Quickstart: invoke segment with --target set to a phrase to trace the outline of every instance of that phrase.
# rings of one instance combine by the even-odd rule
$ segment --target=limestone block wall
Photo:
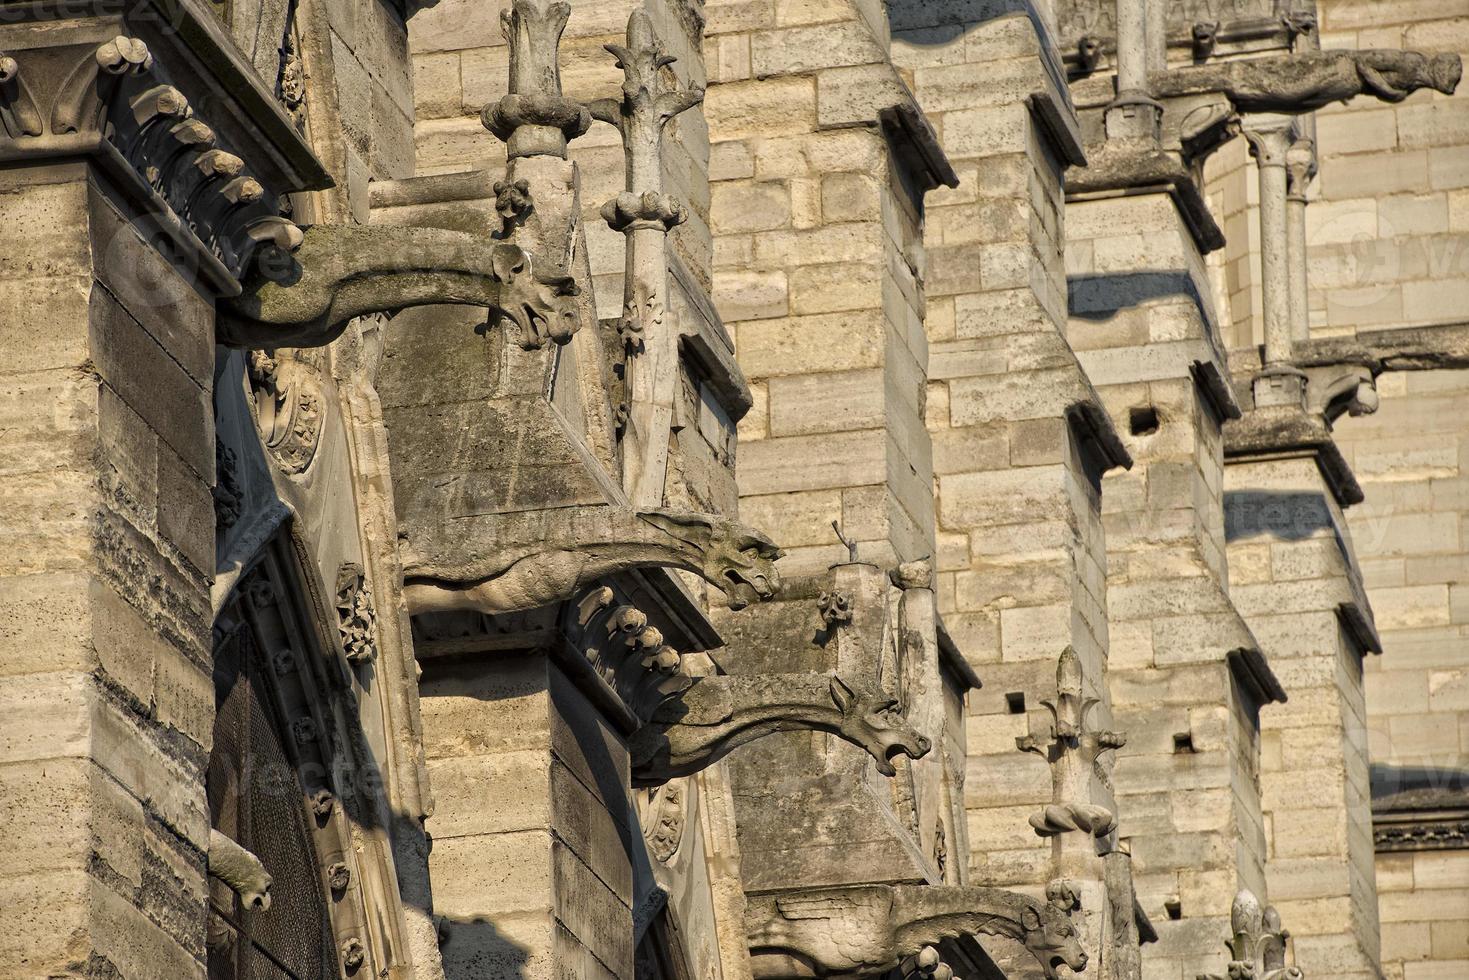
[[[737,470],[743,519],[768,531],[789,553],[782,566],[792,575],[817,572],[846,556],[829,523],[838,520],[865,560],[881,563],[919,558],[934,551],[929,439],[922,420],[928,349],[920,317],[921,197],[877,124],[876,109],[861,108],[880,94],[886,45],[859,8],[847,3],[809,4],[712,2],[706,5],[710,85],[705,106],[710,132],[711,223],[715,239],[714,294],[755,395],[756,406],[742,424]]]
[[[1225,480],[1232,598],[1266,651],[1290,702],[1261,710],[1261,798],[1264,815],[1268,896],[1292,931],[1297,963],[1309,974],[1368,978],[1378,976],[1380,949],[1368,777],[1366,710],[1362,687],[1362,662],[1375,640],[1352,554],[1350,534],[1335,498],[1325,486],[1313,458],[1304,456],[1291,459],[1232,459]]]
[[[1217,968],[1216,937],[1228,934],[1231,902],[1241,887],[1263,895],[1265,842],[1260,809],[1258,711],[1264,693],[1254,671],[1235,667],[1241,655],[1260,659],[1258,644],[1229,598],[1225,550],[1222,421],[1236,406],[1219,402],[1218,383],[1223,368],[1204,260],[1170,196],[1154,193],[1067,203],[1068,334],[1135,461],[1131,470],[1110,472],[1103,482],[1102,507],[1107,547],[1109,649],[1108,678],[1115,724],[1129,739],[1117,755],[1115,779],[1122,836],[1131,846],[1137,895],[1160,938],[1142,950],[1149,976],[1187,978]]]
[[[1320,170],[1307,211],[1311,275],[1313,332],[1346,333],[1356,328],[1462,320],[1469,305],[1469,86],[1461,85],[1453,97],[1430,91],[1418,92],[1397,105],[1364,99],[1327,107],[1317,112]],[[1388,4],[1327,0],[1319,5],[1323,48],[1398,48],[1469,55],[1469,17],[1461,5],[1408,2]]]
[[[596,710],[544,655],[516,656],[496,653],[497,670],[487,672],[478,662],[428,662],[420,687],[426,756],[438,806],[430,823],[434,839],[430,862],[436,913],[449,919],[451,938],[442,949],[447,977],[513,980],[536,976],[629,980],[633,976],[631,836],[638,832],[626,795],[629,777],[626,748]]]
[[[213,562],[214,437],[209,410],[213,356],[211,306],[129,227],[95,174],[82,163],[9,170],[0,184],[0,216],[16,237],[0,261],[0,408],[7,437],[0,459],[0,540],[0,704],[5,715],[0,751],[0,975],[78,976],[98,970],[128,976],[204,977],[205,865],[209,826],[203,778],[213,726],[213,692],[209,674],[209,578]]]
[[[1463,413],[1469,406],[1469,380],[1462,371],[1381,375],[1378,384],[1381,406],[1375,415],[1341,420],[1335,433],[1367,496],[1347,514],[1383,640],[1384,655],[1369,659],[1364,677],[1374,797],[1426,790],[1462,793],[1469,754],[1469,673],[1463,651],[1469,570],[1463,555],[1462,529],[1469,492],[1469,470],[1464,466],[1469,440]],[[1469,877],[1462,872],[1465,850],[1379,853],[1377,863],[1384,968],[1390,977],[1447,977],[1469,970],[1469,956],[1459,939],[1469,911]]]
[[[1082,430],[1067,422],[1067,410],[1096,398],[1065,340],[1065,300],[1062,159],[1052,137],[1025,105],[1032,92],[1063,98],[1040,61],[1050,43],[1023,6],[996,16],[967,4],[891,3],[895,60],[909,78],[961,180],[958,188],[929,194],[925,326],[931,350],[926,419],[933,440],[940,606],[958,647],[982,674],[986,686],[970,696],[966,790],[973,880],[997,884],[1039,884],[1052,872],[1051,844],[1024,831],[1026,818],[1052,794],[1046,766],[1016,754],[1014,738],[1045,726],[1038,700],[1054,690],[1056,658],[1068,644],[1081,655],[1089,683],[1099,685],[1106,648],[1105,561],[1098,481],[1105,467]],[[1111,724],[1104,705],[1096,721],[1101,728]]]

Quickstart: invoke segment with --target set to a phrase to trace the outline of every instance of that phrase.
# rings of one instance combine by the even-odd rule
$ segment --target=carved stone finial
[[[502,29],[509,46],[509,93],[481,111],[483,125],[507,144],[509,158],[542,155],[565,157],[567,141],[585,133],[592,119],[584,106],[563,96],[559,69],[558,48],[572,7],[563,0],[513,0],[511,8],[501,12]]]
[[[626,172],[625,190],[601,210],[610,226],[626,235],[623,317],[618,327],[628,358],[629,421],[624,428],[624,486],[637,507],[656,507],[662,503],[674,402],[679,374],[678,340],[671,325],[664,323],[667,232],[687,218],[683,205],[663,193],[662,158],[663,129],[672,118],[703,101],[703,89],[681,87],[668,69],[675,59],[663,51],[647,12],[636,8],[628,18],[625,43],[605,45],[625,75],[620,99],[598,99],[589,106],[592,116],[616,127],[623,138]]]
[[[1226,974],[1198,974],[1198,980],[1222,980],[1240,978],[1255,980],[1303,980],[1304,974],[1300,969],[1285,963],[1289,932],[1281,927],[1279,915],[1273,906],[1264,906],[1249,889],[1242,889],[1235,897],[1231,911],[1231,936],[1225,943],[1231,955]]]
[[[1091,728],[1089,716],[1101,699],[1084,696],[1084,676],[1080,657],[1069,645],[1057,660],[1057,697],[1041,701],[1052,716],[1050,738],[1043,743],[1033,735],[1017,737],[1017,749],[1042,756],[1051,767],[1053,783],[1053,802],[1029,818],[1029,822],[1038,835],[1047,837],[1078,830],[1100,839],[1115,832],[1117,820],[1111,811],[1084,798],[1094,764],[1102,752],[1119,748],[1127,742],[1123,734]]]

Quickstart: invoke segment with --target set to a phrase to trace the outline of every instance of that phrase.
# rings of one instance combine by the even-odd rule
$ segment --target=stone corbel
[[[931,749],[931,742],[908,724],[896,699],[884,693],[851,686],[838,677],[817,672],[755,676],[713,676],[696,678],[678,698],[664,701],[649,722],[628,740],[635,786],[655,784],[705,769],[741,745],[770,734],[788,731],[822,731],[835,735],[867,751],[882,774],[892,777],[896,772],[891,760],[900,755],[919,759]]]
[[[539,349],[548,342],[565,343],[580,324],[573,299],[580,292],[572,278],[548,262],[537,261],[519,246],[444,229],[319,224],[300,236],[294,252],[288,250],[293,239],[273,249],[259,271],[247,278],[243,294],[220,304],[217,326],[217,341],[228,346],[259,348],[319,346],[333,341],[353,318],[427,305],[460,304],[490,309],[493,321],[506,327],[523,349]]]
[[[1231,912],[1232,935],[1225,944],[1232,955],[1226,974],[1198,974],[1198,980],[1230,980],[1247,976],[1259,980],[1302,980],[1304,974],[1299,968],[1285,964],[1289,932],[1282,928],[1279,915],[1273,906],[1262,906],[1258,898],[1245,888],[1235,896]]]
[[[686,691],[695,680],[682,671],[682,654],[665,642],[662,632],[649,623],[647,614],[628,602],[620,601],[617,593],[611,586],[599,585],[586,591],[563,610],[562,630],[578,655],[617,696],[634,724],[648,724],[661,705]]]
[[[1037,960],[1045,977],[1054,978],[1062,964],[1079,973],[1088,961],[1070,916],[1077,899],[1071,887],[1059,879],[1047,886],[1045,900],[995,888],[915,885],[862,885],[751,896],[746,915],[747,938],[754,977],[764,980],[785,980],[798,977],[839,977],[877,975],[925,956],[924,951],[948,939],[979,935],[1002,936],[1021,942]]]
[[[447,561],[420,554],[409,543],[404,546],[405,597],[411,614],[469,609],[493,615],[531,609],[567,599],[604,577],[640,567],[671,567],[696,573],[726,594],[731,609],[772,598],[781,583],[775,562],[783,553],[774,543],[755,530],[717,515],[660,510],[638,511],[600,507],[553,509],[533,516],[522,533],[511,535],[520,541],[499,540],[488,554],[477,553],[472,560]]]
[[[1044,743],[1031,734],[1016,738],[1017,749],[1041,756],[1047,761],[1052,774],[1053,802],[1029,818],[1029,823],[1040,837],[1053,837],[1075,830],[1100,840],[1107,838],[1117,829],[1116,815],[1109,808],[1090,802],[1088,789],[1094,766],[1101,753],[1122,747],[1127,740],[1123,734],[1092,728],[1090,717],[1092,710],[1100,703],[1099,698],[1083,696],[1083,673],[1080,658],[1071,647],[1066,647],[1058,661],[1056,698],[1041,701],[1052,717],[1050,736]]]

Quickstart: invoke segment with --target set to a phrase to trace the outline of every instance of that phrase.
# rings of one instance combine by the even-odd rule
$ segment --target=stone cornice
[[[140,216],[149,234],[167,240],[209,292],[226,297],[239,294],[242,281],[258,260],[299,246],[302,232],[280,215],[285,193],[330,185],[329,177],[277,102],[264,93],[257,77],[211,15],[198,11],[196,0],[149,0],[120,14],[102,2],[76,7],[0,4],[0,14],[13,7],[15,19],[0,30],[0,162],[23,164],[89,157]]]
[[[1309,455],[1314,458],[1328,489],[1340,505],[1347,506],[1362,502],[1364,495],[1345,458],[1332,439],[1329,427],[1321,417],[1290,408],[1274,407],[1248,410],[1241,419],[1230,422],[1224,429],[1226,459],[1236,460]]]
[[[1139,152],[1136,148],[1112,144],[1105,144],[1089,150],[1087,166],[1069,168],[1066,172],[1065,183],[1068,200],[1081,200],[1164,190],[1168,192],[1195,241],[1202,255],[1224,246],[1225,239],[1191,173],[1175,156],[1160,150]]]

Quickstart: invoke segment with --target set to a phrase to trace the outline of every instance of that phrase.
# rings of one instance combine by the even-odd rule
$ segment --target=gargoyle
[[[270,908],[272,878],[257,857],[217,829],[211,829],[207,859],[209,875],[222,881],[237,894],[244,909],[254,912],[263,912]]]
[[[654,784],[700,771],[742,744],[779,731],[817,730],[832,733],[870,753],[883,775],[892,776],[897,772],[890,761],[900,754],[917,759],[928,752],[932,743],[911,728],[901,714],[896,700],[882,693],[857,692],[836,677],[816,672],[742,677],[718,676],[699,678],[679,698],[666,702],[629,741],[634,784]]]
[[[552,510],[521,543],[501,542],[492,554],[452,565],[404,550],[405,598],[411,613],[472,609],[491,614],[529,609],[570,598],[580,589],[605,576],[634,568],[656,566],[678,568],[693,572],[724,592],[732,610],[772,597],[781,583],[774,562],[784,554],[772,541],[753,529],[719,516],[675,511],[638,511],[601,507]]]
[[[264,348],[318,346],[334,341],[352,318],[375,313],[394,313],[415,306],[446,304],[485,307],[496,322],[516,327],[516,341],[526,350],[542,348],[548,340],[566,344],[580,323],[572,298],[580,291],[570,275],[516,246],[446,229],[387,226],[319,225],[308,228],[294,252],[280,246],[263,249],[246,278],[242,295],[221,302],[217,324],[218,342],[231,346]]]
[[[1228,97],[1238,111],[1303,113],[1362,94],[1389,102],[1399,102],[1418,89],[1429,88],[1452,95],[1462,75],[1462,60],[1455,54],[1425,55],[1419,52],[1371,49],[1310,51],[1272,57],[1215,62],[1154,73],[1149,79],[1155,96],[1160,98],[1219,92]]]
[[[1076,896],[1063,882],[1052,882],[1043,901],[1016,892],[984,887],[909,885],[860,885],[751,897],[746,914],[747,936],[754,976],[763,980],[792,980],[796,978],[853,978],[879,975],[947,939],[980,934],[1009,937],[1022,943],[1039,962],[1046,978],[1054,978],[1061,963],[1078,972],[1084,969],[1088,959],[1070,917]]]

